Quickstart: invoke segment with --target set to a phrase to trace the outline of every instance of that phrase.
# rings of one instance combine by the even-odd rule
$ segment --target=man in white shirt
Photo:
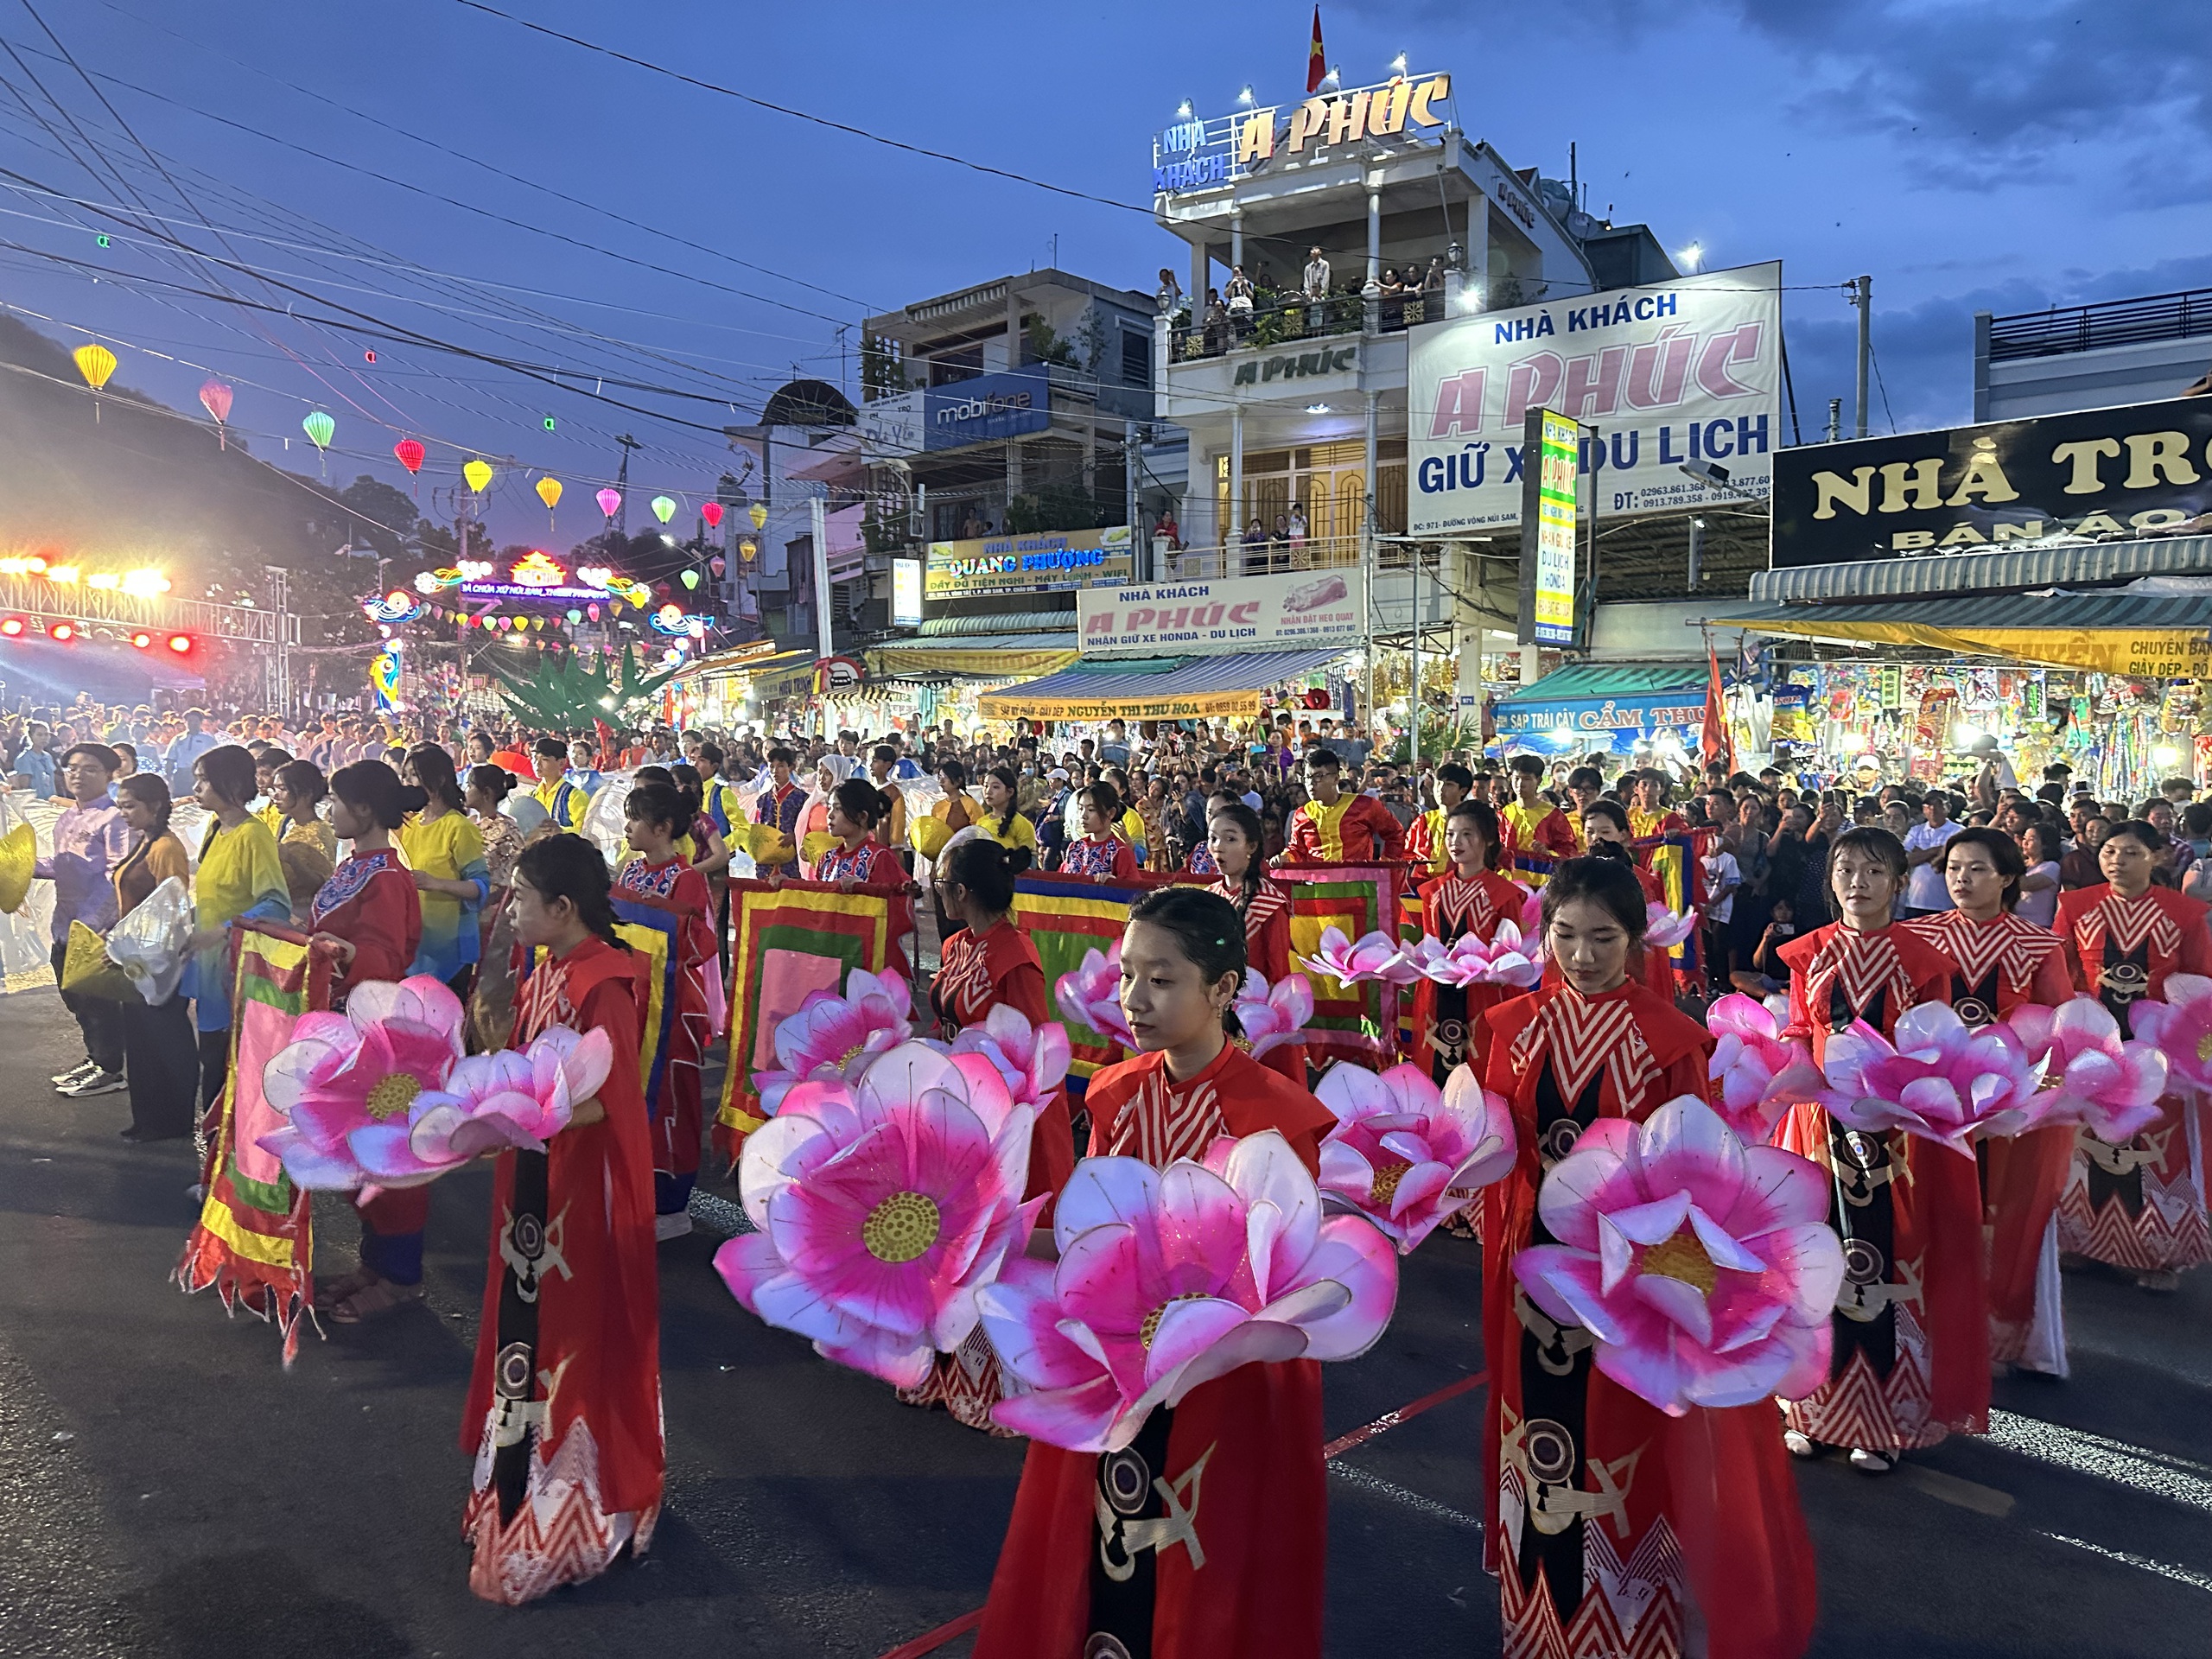
[[[1924,822],[1910,828],[1904,838],[1909,873],[1904,912],[1909,916],[1931,914],[1954,907],[1940,867],[1943,848],[1962,827],[1948,817],[1949,797],[1942,789],[1931,790],[1923,802]]]
[[[1315,245],[1309,251],[1309,262],[1304,270],[1302,291],[1305,297],[1311,300],[1325,299],[1328,293],[1332,273],[1330,265],[1320,247]]]

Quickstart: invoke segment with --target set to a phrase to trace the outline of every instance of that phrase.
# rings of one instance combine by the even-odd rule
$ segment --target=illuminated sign
[[[1522,485],[1520,644],[1573,645],[1574,636],[1574,587],[1577,523],[1577,492],[1580,430],[1580,423],[1548,410],[1536,409],[1527,414],[1524,452],[1538,456],[1538,465],[1524,468]]]
[[[529,588],[549,588],[561,587],[568,582],[568,571],[542,550],[534,550],[510,568],[510,578],[517,584]]]
[[[929,544],[925,591],[931,598],[968,594],[1035,592],[1085,587],[1095,582],[1127,582],[1135,579],[1133,542],[1128,525],[1083,531],[1041,531]]]
[[[1451,98],[1450,76],[1439,74],[1417,77],[1397,76],[1377,85],[1312,98],[1299,105],[1258,109],[1220,118],[1179,122],[1155,135],[1152,184],[1155,193],[1170,194],[1220,187],[1247,176],[1255,166],[1281,154],[1300,156],[1338,145],[1447,124],[1440,107]]]
[[[918,626],[922,620],[924,592],[924,562],[917,559],[894,559],[892,563],[891,621],[893,626]]]
[[[363,610],[371,620],[387,625],[410,621],[423,614],[426,607],[402,589],[395,589],[380,599],[369,599],[362,601]]]

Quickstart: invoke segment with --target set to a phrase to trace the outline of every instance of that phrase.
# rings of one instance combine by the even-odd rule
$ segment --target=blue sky
[[[1176,249],[1142,212],[1116,210],[899,152],[657,77],[447,0],[181,8],[136,0],[2,0],[0,162],[34,183],[0,195],[0,237],[79,264],[0,249],[0,296],[73,345],[73,323],[189,360],[174,365],[125,346],[118,378],[190,409],[208,366],[237,386],[233,422],[303,467],[299,416],[318,404],[339,419],[333,477],[367,469],[404,483],[389,446],[404,430],[431,445],[426,494],[472,450],[523,464],[495,489],[493,519],[502,537],[545,534],[528,480],[546,469],[569,481],[558,540],[589,533],[588,495],[614,467],[616,433],[640,437],[632,493],[701,498],[728,457],[712,428],[753,416],[764,386],[850,364],[836,322],[1048,260],[1099,279],[1142,286]],[[1323,7],[1329,52],[1351,83],[1378,79],[1394,54],[1452,73],[1461,119],[1515,164],[1562,175],[1574,141],[1592,208],[1649,222],[1670,247],[1701,242],[1709,266],[1783,259],[1794,381],[1808,436],[1849,385],[1853,323],[1840,284],[1864,270],[1876,280],[1877,430],[1967,418],[1972,315],[2212,283],[2204,207],[2212,175],[2203,9],[2174,1],[1690,0],[1663,7],[1610,0],[1548,8],[1416,3]],[[503,0],[504,9],[757,96],[1132,205],[1146,205],[1152,133],[1183,99],[1222,113],[1247,81],[1272,100],[1302,92],[1308,5],[1010,4],[734,7],[690,0]],[[143,283],[212,285],[143,245],[91,246],[99,209],[130,188],[187,230],[195,212],[231,230],[238,263],[345,283],[319,291],[380,319],[565,376],[559,388],[449,355],[305,326],[280,314],[287,296],[234,270],[221,277],[261,314]],[[677,409],[702,432],[599,406],[575,389],[613,375],[695,390]],[[161,178],[43,35],[42,16],[169,176]],[[311,150],[415,186],[415,193],[314,157]],[[277,208],[356,238],[335,262],[330,236]]]

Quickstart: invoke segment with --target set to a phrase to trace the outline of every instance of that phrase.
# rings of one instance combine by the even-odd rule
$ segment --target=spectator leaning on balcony
[[[1249,335],[1254,328],[1255,286],[1240,264],[1232,267],[1232,274],[1226,288],[1226,308],[1230,323],[1237,337],[1241,339]]]
[[[1182,296],[1178,279],[1172,268],[1164,267],[1159,271],[1160,283],[1156,296],[1159,310],[1163,315],[1171,315],[1180,307]]]
[[[1204,351],[1208,354],[1219,354],[1228,350],[1230,327],[1230,317],[1218,289],[1208,288],[1203,322]]]
[[[1310,248],[1308,262],[1303,272],[1302,292],[1308,300],[1319,300],[1326,297],[1330,289],[1332,273],[1330,265],[1320,247],[1317,245]]]

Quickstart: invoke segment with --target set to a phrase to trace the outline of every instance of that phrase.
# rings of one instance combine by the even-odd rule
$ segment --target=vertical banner
[[[1536,458],[1522,473],[1521,528],[1521,586],[1518,643],[1572,645],[1574,639],[1574,587],[1577,526],[1577,478],[1580,430],[1578,423],[1546,409],[1531,409],[1526,416],[1523,454]]]
[[[1012,918],[1038,951],[1052,1016],[1062,1025],[1070,1040],[1071,1054],[1069,1084],[1071,1095],[1078,1099],[1090,1077],[1102,1067],[1126,1057],[1118,1046],[1078,1021],[1070,1020],[1060,1013],[1056,988],[1060,977],[1079,968],[1087,951],[1106,952],[1122,936],[1131,905],[1159,882],[1101,883],[1087,879],[1031,874],[1017,880]]]
[[[1333,925],[1351,940],[1374,931],[1396,931],[1400,868],[1390,866],[1285,865],[1270,873],[1291,894],[1291,950],[1294,957],[1310,957],[1319,949],[1323,933]],[[1315,999],[1315,1014],[1308,1027],[1307,1058],[1318,1071],[1336,1059],[1350,1059],[1363,1067],[1387,1065],[1397,1042],[1397,987],[1370,982],[1350,985],[1306,968]]]

